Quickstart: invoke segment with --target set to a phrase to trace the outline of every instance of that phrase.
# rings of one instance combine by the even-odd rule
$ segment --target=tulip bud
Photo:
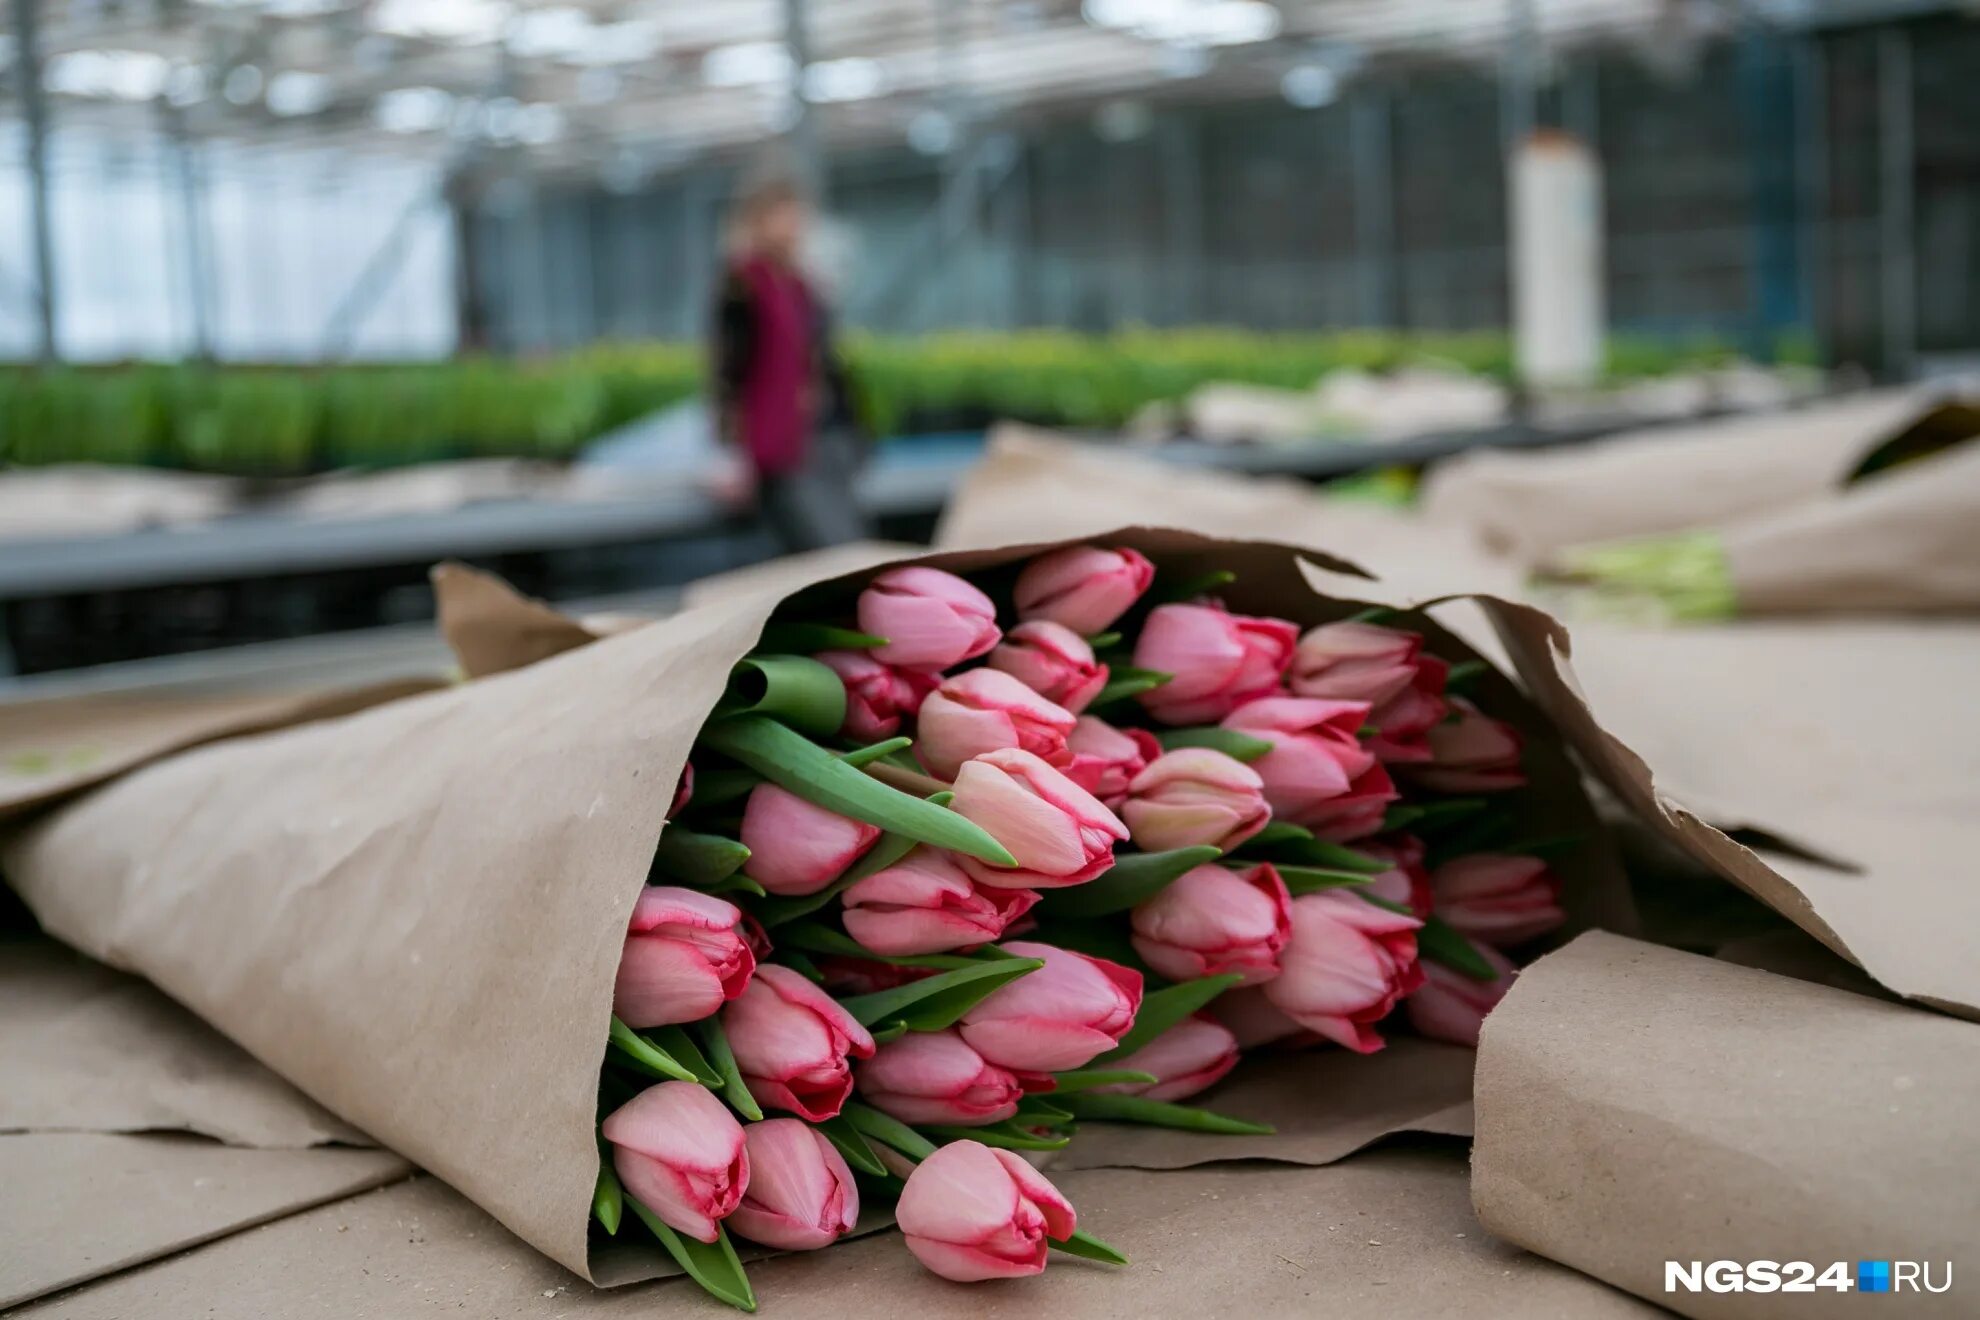
[[[1383,828],[1388,806],[1400,796],[1390,776],[1380,762],[1371,764],[1351,782],[1347,792],[1335,798],[1314,804],[1305,811],[1303,822],[1318,837],[1329,842],[1350,842],[1377,833]]]
[[[951,808],[989,833],[1017,859],[1016,868],[999,868],[965,855],[956,859],[975,882],[991,887],[1037,889],[1068,887],[1091,880],[1113,865],[1113,844],[1128,837],[1128,830],[1110,810],[1039,757],[1017,748],[1002,748],[966,762],[956,776]]]
[[[1423,640],[1419,634],[1351,620],[1316,626],[1300,638],[1288,677],[1288,686],[1296,696],[1380,705],[1408,687],[1414,675]]]
[[[1426,735],[1431,756],[1430,763],[1409,768],[1414,781],[1436,792],[1477,793],[1521,788],[1527,780],[1520,768],[1521,737],[1516,729],[1504,722],[1485,715],[1464,699],[1454,698],[1450,703],[1456,717],[1432,727]]]
[[[859,1191],[844,1158],[823,1133],[798,1120],[778,1118],[750,1124],[743,1130],[752,1174],[747,1190],[727,1222],[730,1228],[754,1242],[784,1250],[815,1250],[830,1245],[852,1229],[859,1216]]]
[[[1142,975],[1110,961],[1044,944],[1010,942],[999,947],[1018,957],[1043,959],[1045,965],[1000,987],[963,1014],[960,1030],[963,1039],[989,1062],[1021,1073],[1046,1073],[1082,1067],[1096,1056],[1113,1048],[1131,1027],[1142,1000]]]
[[[744,810],[740,840],[751,852],[744,871],[770,894],[793,896],[811,895],[832,882],[877,840],[881,832],[876,826],[833,813],[768,782],[753,787]]]
[[[692,801],[694,786],[694,768],[691,762],[684,763],[673,799],[665,815],[665,819],[671,820]]]
[[[1509,991],[1516,975],[1514,965],[1489,946],[1474,945],[1474,950],[1492,966],[1497,975],[1492,981],[1480,981],[1437,963],[1424,964],[1425,983],[1404,1002],[1411,1023],[1419,1033],[1431,1038],[1476,1049],[1483,1019]]]
[[[837,673],[846,689],[847,709],[841,732],[850,738],[863,742],[879,741],[898,734],[903,717],[913,716],[937,681],[930,675],[887,665],[864,651],[823,651],[812,657]]]
[[[1364,840],[1356,842],[1356,850],[1372,858],[1390,863],[1392,869],[1374,876],[1360,891],[1394,904],[1408,907],[1419,920],[1429,917],[1433,911],[1430,877],[1424,863],[1426,849],[1422,841],[1413,835],[1397,834],[1382,840]]]
[[[1275,867],[1262,862],[1240,872],[1213,863],[1192,868],[1131,912],[1132,944],[1151,969],[1174,982],[1230,973],[1242,974],[1246,985],[1260,984],[1280,974],[1279,956],[1290,935],[1290,896]]]
[[[869,1058],[875,1045],[868,1031],[824,991],[793,970],[773,964],[760,967],[745,992],[722,1011],[721,1022],[747,1089],[759,1105],[787,1110],[815,1123],[837,1115],[851,1092],[852,1082],[847,1056]]]
[[[1066,741],[1076,718],[1009,674],[996,669],[978,668],[947,678],[923,703],[917,720],[915,753],[930,773],[944,780],[953,780],[963,763],[998,748],[1020,748],[1049,762],[1069,760]]]
[[[973,948],[1000,938],[1008,926],[1038,901],[1038,895],[1029,890],[977,887],[945,852],[920,845],[894,864],[854,883],[843,892],[844,922],[848,934],[865,949],[884,957],[904,957]]]
[[[1169,604],[1154,609],[1146,621],[1134,652],[1135,667],[1171,674],[1170,681],[1143,694],[1140,700],[1156,720],[1173,725],[1192,725],[1220,719],[1240,705],[1276,690],[1293,652],[1298,628],[1285,620],[1234,615],[1214,604]]]
[[[1414,918],[1390,912],[1350,893],[1330,890],[1300,896],[1292,902],[1292,935],[1281,955],[1281,975],[1262,987],[1265,998],[1299,1025],[1358,1053],[1373,1053],[1385,1044],[1374,1028],[1402,998],[1423,983],[1414,933],[1422,924]]]
[[[988,665],[1011,675],[1053,703],[1075,714],[1084,709],[1108,683],[1109,667],[1096,661],[1092,648],[1079,634],[1049,620],[1035,620],[1012,627],[990,654]]]
[[[1560,882],[1540,858],[1524,855],[1482,853],[1459,857],[1436,868],[1430,876],[1435,914],[1467,937],[1503,948],[1520,944],[1559,928],[1567,917],[1560,905]]]
[[[911,1032],[880,1046],[871,1059],[860,1066],[858,1074],[859,1095],[873,1106],[906,1123],[976,1126],[999,1122],[1014,1115],[1025,1088],[1012,1072],[988,1062],[953,1029],[934,1032]]]
[[[1432,753],[1426,735],[1449,714],[1450,707],[1444,692],[1450,665],[1434,655],[1419,655],[1411,681],[1398,693],[1371,709],[1367,721],[1377,732],[1363,744],[1369,752],[1385,763],[1414,763],[1430,761]]]
[[[1068,778],[1116,812],[1128,791],[1128,785],[1145,766],[1161,754],[1160,745],[1150,733],[1138,728],[1118,729],[1097,717],[1080,715],[1066,742],[1072,758],[1062,769]]]
[[[674,1230],[702,1242],[716,1242],[719,1222],[735,1210],[750,1182],[750,1163],[742,1127],[713,1092],[694,1082],[669,1081],[649,1087],[603,1120],[600,1133],[612,1147],[613,1166],[626,1193]]]
[[[756,967],[755,957],[737,928],[742,915],[736,907],[721,899],[685,888],[646,886],[636,902],[614,989],[614,1014],[636,1030],[702,1020],[742,993]]]
[[[1130,1055],[1109,1065],[1118,1070],[1148,1073],[1158,1079],[1153,1083],[1118,1083],[1096,1088],[1103,1092],[1136,1095],[1155,1101],[1177,1102],[1205,1090],[1228,1074],[1239,1060],[1239,1041],[1231,1030],[1205,1014],[1200,1013],[1182,1020]]]
[[[1325,804],[1353,793],[1356,780],[1375,767],[1374,757],[1363,748],[1356,736],[1369,710],[1363,703],[1280,697],[1255,700],[1230,713],[1222,726],[1272,741],[1273,749],[1250,763],[1263,782],[1263,790],[1274,817],[1304,826],[1325,816]]]
[[[876,576],[860,595],[856,609],[860,630],[888,638],[887,644],[871,649],[872,657],[888,665],[925,670],[941,670],[986,653],[995,645],[1000,635],[992,601],[982,591],[954,574],[928,567],[910,566],[891,569]]]
[[[1157,756],[1132,782],[1119,811],[1136,845],[1146,852],[1206,845],[1229,851],[1262,829],[1272,819],[1258,772],[1227,754],[1208,748],[1183,748]]]
[[[956,1141],[938,1149],[911,1172],[897,1204],[895,1214],[909,1249],[926,1268],[948,1280],[964,1282],[1035,1275],[1045,1270],[1048,1252],[1046,1238],[1065,1242],[1074,1232],[1077,1220],[1073,1207],[1043,1175],[1010,1150],[994,1149],[974,1141]]]
[[[1050,620],[1086,637],[1107,629],[1145,592],[1155,576],[1153,566],[1146,558],[1131,549],[1106,549],[1090,546],[1073,546],[1041,556],[1029,562],[1019,575],[1013,593],[1019,617],[1024,620]]]

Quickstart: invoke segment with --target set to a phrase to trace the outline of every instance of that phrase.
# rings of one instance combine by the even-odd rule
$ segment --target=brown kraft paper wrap
[[[544,1253],[595,1282],[628,1278],[588,1259],[587,1228],[595,1169],[594,1102],[620,946],[683,762],[733,663],[749,650],[777,599],[760,596],[686,612],[507,673],[322,723],[193,750],[118,781],[25,830],[0,855],[18,889],[51,934],[114,966],[144,975],[340,1117],[447,1180]],[[1544,720],[1501,675],[1479,677],[1478,698],[1527,734],[1532,790],[1511,799],[1533,837],[1582,836],[1587,843],[1560,861],[1585,923],[1629,921],[1609,846]],[[1131,528],[1103,539],[1137,547],[1179,578],[1216,566],[1236,570],[1231,607],[1311,622],[1355,612],[1360,602],[1322,599],[1307,587],[1302,553],[1270,544],[1212,541],[1184,533]],[[923,562],[964,572],[1001,569],[1051,545],[927,557]],[[869,572],[806,589],[793,612],[843,609]],[[1459,660],[1468,653],[1432,627],[1430,646]]]
[[[1972,1315],[1971,1271],[1980,1257],[1980,1151],[1970,1112],[1980,1092],[1980,1026],[1843,991],[1594,932],[1529,967],[1485,1024],[1478,1063],[1472,1198],[1491,1233],[1696,1317],[1858,1315],[1868,1303],[1846,1292],[1665,1292],[1664,1261],[1810,1261],[1817,1274],[1835,1260],[1896,1259],[1932,1262],[1939,1283],[1952,1261],[1953,1291],[1893,1298],[1904,1315]]]

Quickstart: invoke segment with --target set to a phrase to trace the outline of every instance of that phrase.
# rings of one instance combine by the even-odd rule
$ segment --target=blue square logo
[[[1856,1282],[1859,1291],[1865,1293],[1889,1293],[1891,1286],[1890,1262],[1880,1261],[1859,1261]]]

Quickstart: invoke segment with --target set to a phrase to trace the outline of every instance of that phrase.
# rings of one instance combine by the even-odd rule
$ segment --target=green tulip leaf
[[[1488,663],[1480,659],[1474,659],[1453,664],[1446,675],[1445,684],[1445,692],[1461,692],[1489,669]]]
[[[1385,814],[1383,825],[1384,832],[1407,828],[1420,832],[1441,827],[1483,810],[1489,805],[1486,799],[1477,797],[1451,798],[1422,804],[1401,804],[1390,807]]]
[[[1414,910],[1407,904],[1379,897],[1364,890],[1353,890],[1356,896],[1370,904],[1399,915],[1414,917]]]
[[[1126,853],[1117,855],[1113,866],[1093,880],[1081,885],[1044,891],[1040,905],[1040,915],[1078,919],[1096,917],[1128,910],[1155,896],[1188,870],[1216,860],[1221,854],[1217,847],[1205,845],[1150,853]]]
[[[718,768],[711,770],[697,769],[691,809],[723,805],[746,798],[757,784],[764,782],[762,776],[743,769]]]
[[[1149,597],[1157,603],[1176,603],[1190,601],[1198,597],[1212,593],[1236,581],[1235,571],[1220,569],[1169,582],[1158,582]]]
[[[994,958],[974,965],[942,973],[890,989],[843,999],[840,1004],[865,1027],[898,1018],[915,1031],[938,1031],[953,1025],[972,1007],[1005,984],[1044,965],[1043,960],[1022,958]]]
[[[1086,639],[1091,649],[1097,653],[1107,650],[1118,645],[1122,640],[1122,634],[1117,631],[1108,631],[1094,634]]]
[[[756,648],[761,651],[809,655],[818,651],[835,650],[866,650],[887,644],[888,639],[846,628],[809,622],[772,621],[765,626]]]
[[[680,884],[696,887],[707,887],[727,878],[740,869],[750,856],[750,850],[737,840],[687,829],[677,824],[669,824],[663,830],[655,850],[654,871]]]
[[[814,983],[822,983],[824,979],[823,974],[809,957],[797,950],[778,950],[775,961],[787,966]]]
[[[609,1042],[634,1066],[650,1075],[669,1079],[694,1082],[699,1080],[693,1071],[675,1060],[664,1050],[614,1016],[609,1029]]]
[[[1173,675],[1165,672],[1127,667],[1112,670],[1109,681],[1089,703],[1091,709],[1134,697],[1163,685],[1172,679]]]
[[[952,970],[980,965],[986,959],[974,955],[942,954],[899,956],[885,956],[874,954],[845,933],[808,921],[795,921],[780,925],[778,938],[782,946],[799,948],[809,952],[854,957],[896,966]]]
[[[1339,844],[1318,839],[1305,829],[1282,822],[1274,822],[1234,850],[1244,855],[1263,854],[1277,862],[1377,875],[1393,869],[1393,864]]]
[[[1082,1120],[1123,1122],[1224,1135],[1270,1135],[1276,1131],[1272,1126],[1231,1117],[1191,1106],[1151,1100],[1137,1096],[1088,1092],[1065,1097],[1065,1106]]]
[[[1187,748],[1207,748],[1221,752],[1241,762],[1251,762],[1269,753],[1275,745],[1272,741],[1234,730],[1208,726],[1165,730],[1155,736],[1165,751]]]
[[[1420,957],[1448,967],[1472,979],[1487,982],[1496,980],[1499,974],[1477,949],[1470,940],[1444,921],[1433,916],[1415,933]]]
[[[649,1041],[664,1051],[693,1075],[693,1079],[710,1088],[720,1089],[725,1079],[682,1026],[672,1025],[653,1029],[647,1036]]]
[[[889,1171],[874,1152],[866,1137],[842,1114],[812,1125],[834,1145],[854,1170],[877,1177],[888,1177]]]
[[[712,896],[721,896],[733,893],[742,893],[757,897],[765,897],[767,892],[759,882],[745,874],[738,873],[710,885],[704,886],[701,891]]]
[[[889,1147],[917,1161],[933,1154],[937,1147],[906,1124],[861,1102],[847,1102],[840,1115],[864,1136]]]
[[[1055,1089],[1047,1094],[1056,1096],[1118,1084],[1152,1084],[1158,1080],[1153,1074],[1129,1070],[1080,1069],[1054,1073]]]
[[[1359,871],[1339,870],[1282,864],[1274,864],[1274,868],[1284,882],[1289,893],[1294,897],[1327,889],[1365,884],[1374,879],[1373,875]]]
[[[1175,1025],[1206,1006],[1226,990],[1240,984],[1243,978],[1238,974],[1226,974],[1187,981],[1146,994],[1132,1026],[1114,1049],[1099,1056],[1094,1062],[1103,1065],[1129,1056]]]
[[[594,1193],[593,1215],[609,1235],[616,1236],[622,1221],[624,1201],[623,1191],[608,1155],[601,1154],[599,1173]]]
[[[937,1125],[924,1126],[925,1131],[948,1140],[974,1140],[988,1146],[1014,1150],[1034,1150],[1039,1151],[1063,1149],[1072,1140],[1069,1135],[1040,1136],[1019,1127],[1013,1122],[1007,1122],[973,1127]]]
[[[678,1233],[635,1198],[627,1197],[627,1202],[685,1272],[716,1299],[746,1312],[755,1312],[757,1304],[745,1271],[725,1230],[718,1225],[716,1243],[703,1243]]]
[[[804,655],[753,655],[737,663],[731,677],[729,689],[713,714],[718,717],[751,714],[773,717],[809,735],[824,737],[837,733],[844,721],[847,701],[843,681],[827,666]]]
[[[1103,1241],[1077,1228],[1065,1241],[1047,1239],[1051,1248],[1073,1256],[1108,1264],[1125,1266],[1130,1263],[1126,1255]]]
[[[855,768],[860,768],[873,762],[887,759],[911,746],[912,739],[902,736],[875,743],[867,746],[839,753],[838,757],[844,763]]]
[[[712,1015],[696,1025],[706,1046],[706,1056],[720,1080],[719,1088],[728,1104],[749,1121],[759,1121],[765,1116],[749,1091],[740,1071],[718,1015]]]

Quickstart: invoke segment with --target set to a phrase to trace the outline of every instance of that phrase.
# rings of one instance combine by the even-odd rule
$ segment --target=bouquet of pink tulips
[[[848,605],[787,601],[701,731],[625,939],[601,1092],[598,1232],[617,1235],[628,1208],[711,1294],[747,1310],[755,1305],[731,1236],[783,1251],[827,1247],[884,1202],[924,1266],[955,1281],[1021,1276],[1045,1269],[1048,1247],[1123,1264],[1024,1155],[1064,1147],[1086,1120],[1146,1123],[1216,1134],[1270,1129],[1185,1102],[1217,1084],[1247,1050],[1328,1045],[1370,1054],[1393,1026],[1467,1045],[1510,982],[1518,954],[1564,922],[1559,883],[1544,857],[1574,841],[1524,839],[1504,796],[1525,786],[1520,735],[1473,700],[1483,662],[1447,663],[1402,618],[1377,609],[1308,627],[1226,609],[1230,570],[1169,582],[1134,548],[1076,545],[965,577],[926,565],[880,571]]]

